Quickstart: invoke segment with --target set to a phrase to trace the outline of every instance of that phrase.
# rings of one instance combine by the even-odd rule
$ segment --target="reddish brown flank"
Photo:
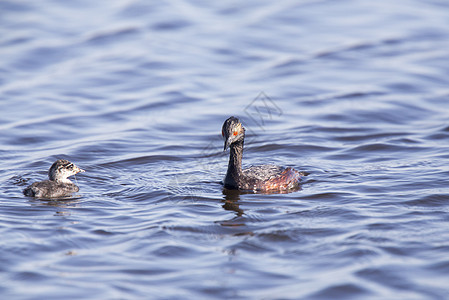
[[[277,176],[266,181],[261,182],[257,187],[257,190],[266,191],[281,191],[290,190],[296,188],[299,184],[301,180],[301,173],[289,167]]]

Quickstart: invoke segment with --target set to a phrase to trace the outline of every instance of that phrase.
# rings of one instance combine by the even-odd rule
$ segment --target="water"
[[[0,293],[4,299],[152,299],[444,299],[449,297],[449,191],[448,187],[449,131],[449,4],[445,1],[257,1],[217,3],[189,0],[155,3],[133,0],[97,1],[7,1],[0,2],[0,189]],[[243,165],[270,163],[292,167],[308,173],[301,190],[290,194],[243,194],[223,191],[220,181],[226,172],[228,153],[222,152],[221,125],[231,114],[240,117],[247,129]],[[81,191],[70,201],[46,201],[23,197],[21,190],[32,182],[45,179],[48,168],[58,158],[68,159],[87,171],[75,177]]]

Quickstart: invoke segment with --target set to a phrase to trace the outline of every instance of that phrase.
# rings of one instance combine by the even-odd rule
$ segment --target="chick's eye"
[[[233,134],[235,136],[237,136],[238,132],[236,131],[234,131]]]

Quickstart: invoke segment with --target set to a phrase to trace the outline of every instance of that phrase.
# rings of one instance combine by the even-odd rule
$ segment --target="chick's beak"
[[[86,171],[80,168],[78,166],[76,172],[77,170],[77,173],[85,172]]]

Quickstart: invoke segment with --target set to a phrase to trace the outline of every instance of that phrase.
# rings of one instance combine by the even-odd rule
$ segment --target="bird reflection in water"
[[[221,201],[225,203],[222,206],[225,210],[234,211],[238,217],[243,216],[244,212],[241,208],[240,210],[239,204],[240,196],[241,192],[237,190],[223,189],[223,194],[225,195],[224,200]]]
[[[66,217],[71,215],[71,211],[70,209],[79,207],[80,201],[79,202],[80,197],[71,197],[70,199],[68,198],[63,200],[59,199],[58,200],[52,199],[33,199],[29,200],[29,203],[33,206],[40,206],[55,207],[56,209],[54,216],[62,216]]]

